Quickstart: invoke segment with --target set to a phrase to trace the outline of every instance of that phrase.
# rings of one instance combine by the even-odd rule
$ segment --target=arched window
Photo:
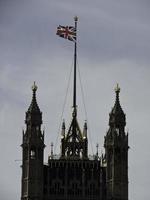
[[[35,159],[36,155],[36,151],[35,147],[32,147],[30,151],[30,157],[31,159]]]

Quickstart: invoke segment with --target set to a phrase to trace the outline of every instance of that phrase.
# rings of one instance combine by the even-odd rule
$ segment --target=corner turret
[[[34,85],[32,87],[33,94],[31,103],[26,113],[26,117],[25,121],[26,125],[26,128],[25,133],[23,130],[23,142],[21,146],[22,146],[22,158],[23,156],[22,165],[22,185],[21,200],[27,200],[32,199],[43,200],[43,167],[44,147],[45,147],[44,140],[44,132],[41,131],[42,118],[42,114],[37,103],[36,99],[36,95],[37,87],[34,81]]]
[[[116,98],[114,106],[112,109],[111,113],[109,115],[109,129],[106,134],[104,143],[106,160],[106,180],[107,196],[107,200],[128,200],[128,134],[126,134],[125,130],[126,120],[125,115],[122,109],[120,104],[119,97],[120,89],[118,83],[115,89],[116,94]]]

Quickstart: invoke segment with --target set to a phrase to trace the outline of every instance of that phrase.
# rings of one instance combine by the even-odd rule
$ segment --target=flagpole
[[[73,86],[73,114],[75,118],[77,114],[76,108],[77,104],[76,106],[76,70],[77,56],[77,24],[78,18],[76,15],[74,18],[75,24],[76,38],[74,45],[74,79],[73,83],[74,81]]]

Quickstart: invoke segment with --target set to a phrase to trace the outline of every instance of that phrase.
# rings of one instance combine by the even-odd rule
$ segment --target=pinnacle
[[[35,92],[36,92],[38,88],[36,84],[35,85],[35,80],[34,83],[32,87],[32,91]]]
[[[124,114],[120,104],[119,96],[120,90],[120,89],[118,82],[115,88],[116,96],[115,104],[112,110],[112,112],[113,114],[122,113]]]
[[[35,113],[39,112],[40,114],[40,110],[36,100],[36,92],[38,87],[36,86],[35,81],[32,87],[33,95],[32,96],[32,100],[30,105],[28,109],[28,111],[32,113],[37,112]]]
[[[116,98],[114,106],[112,109],[111,113],[110,114],[109,124],[112,125],[119,126],[117,125],[121,126],[119,125],[125,126],[126,122],[125,121],[125,115],[120,104],[119,96],[120,90],[119,84],[118,83],[115,89],[116,97]]]
[[[115,92],[117,93],[120,93],[120,88],[118,82],[115,88]]]

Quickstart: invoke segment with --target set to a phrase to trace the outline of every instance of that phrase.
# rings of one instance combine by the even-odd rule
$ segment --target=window
[[[31,159],[35,159],[36,154],[35,149],[31,149],[30,154]]]

